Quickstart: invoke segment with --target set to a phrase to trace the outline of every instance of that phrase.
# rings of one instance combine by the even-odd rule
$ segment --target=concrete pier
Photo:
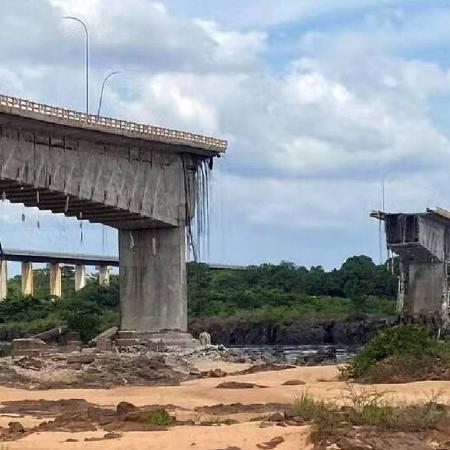
[[[54,263],[49,265],[50,290],[50,295],[56,297],[60,298],[62,294],[61,283],[61,267],[58,263]]]
[[[6,299],[7,295],[7,261],[5,260],[0,260],[0,301]]]
[[[84,265],[79,264],[75,266],[75,291],[79,291],[80,290],[86,286],[86,270]]]
[[[110,283],[110,271],[109,266],[100,266],[99,269],[99,275],[98,273],[99,279],[99,284],[101,285],[108,286]]]
[[[179,227],[165,228],[136,230],[119,230],[120,281],[121,303],[121,330],[135,330],[139,332],[170,330],[187,331],[187,305],[185,251],[185,227]]]
[[[22,294],[26,296],[32,295],[34,294],[33,271],[31,262],[22,262],[21,267],[21,286]]]

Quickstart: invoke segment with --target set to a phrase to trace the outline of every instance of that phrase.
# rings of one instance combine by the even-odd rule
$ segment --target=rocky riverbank
[[[359,346],[364,344],[376,335],[380,330],[390,327],[396,323],[396,318],[383,318],[371,319],[363,318],[357,319],[308,321],[280,324],[268,322],[252,323],[236,320],[213,318],[197,318],[190,321],[190,331],[195,336],[205,330],[211,334],[212,342],[217,344],[245,346],[258,345],[338,345]]]
[[[376,335],[380,330],[390,327],[396,324],[398,320],[394,318],[363,318],[339,320],[311,320],[288,322],[281,324],[268,321],[256,323],[231,318],[227,319],[211,317],[204,318],[194,318],[190,320],[189,331],[197,338],[202,331],[208,331],[211,335],[213,344],[229,346],[276,345],[334,345],[361,346]],[[2,343],[10,342],[14,339],[33,336],[35,331],[25,332],[13,326],[2,326],[0,330],[0,356]]]

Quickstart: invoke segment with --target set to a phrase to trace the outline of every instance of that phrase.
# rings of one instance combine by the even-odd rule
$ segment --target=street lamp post
[[[88,29],[85,23],[80,19],[76,17],[72,16],[64,16],[64,20],[65,19],[73,20],[81,24],[84,30],[85,34],[85,67],[86,101],[86,114],[89,114],[89,36]]]
[[[97,117],[100,117],[102,103],[105,86],[107,81],[113,76],[121,72],[117,71],[112,71],[114,72],[110,72],[104,79],[102,83],[100,95],[99,100],[98,108]]]

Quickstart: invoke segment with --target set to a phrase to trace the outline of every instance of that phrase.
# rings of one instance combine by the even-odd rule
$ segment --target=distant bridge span
[[[7,294],[7,261],[22,263],[22,293],[25,295],[33,295],[33,284],[32,263],[41,263],[48,264],[50,269],[50,294],[56,297],[61,297],[61,265],[75,265],[75,290],[79,290],[85,286],[86,282],[86,275],[85,266],[96,266],[99,270],[99,280],[100,284],[109,284],[109,267],[120,267],[120,261],[118,256],[110,256],[87,254],[67,253],[29,250],[15,249],[3,249],[3,253],[0,254],[0,300],[6,298]],[[246,266],[206,263],[211,270],[245,270]]]

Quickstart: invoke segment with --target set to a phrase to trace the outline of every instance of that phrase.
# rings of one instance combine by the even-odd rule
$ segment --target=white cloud
[[[164,4],[173,12],[182,11],[192,16],[203,15],[212,19],[225,22],[226,24],[241,28],[266,28],[291,23],[302,22],[323,16],[344,14],[349,12],[362,11],[371,6],[387,6],[401,4],[406,0],[302,0],[285,0],[277,2],[270,0],[229,0],[225,2],[221,0],[211,0],[202,5],[201,11],[197,0],[163,0]],[[411,3],[416,0],[407,0]]]
[[[268,224],[284,229],[365,227],[368,210],[380,207],[380,182],[386,176],[389,207],[400,209],[421,209],[433,202],[444,204],[447,197],[445,161],[450,159],[450,139],[430,119],[431,97],[450,93],[450,74],[438,62],[400,54],[400,39],[395,53],[386,50],[387,42],[395,43],[395,27],[402,25],[401,36],[410,36],[402,7],[370,13],[362,24],[343,29],[318,29],[303,34],[294,57],[283,63],[272,63],[265,59],[271,43],[266,26],[324,15],[379,6],[380,2],[347,0],[342,2],[323,0],[300,2],[258,2],[258,15],[255,2],[231,2],[231,10],[249,16],[241,21],[248,27],[225,25],[198,10],[194,18],[176,16],[173,2],[154,3],[148,0],[114,0],[78,0],[71,2],[48,0],[41,10],[28,1],[29,11],[12,2],[7,14],[0,18],[0,36],[14,36],[8,51],[15,64],[0,56],[0,90],[59,104],[82,107],[83,75],[81,37],[74,24],[60,21],[63,14],[77,14],[87,20],[92,33],[92,80],[95,89],[107,70],[117,69],[123,71],[107,88],[105,109],[114,116],[225,137],[230,140],[229,153],[217,163],[227,215],[256,228]],[[42,24],[34,33],[30,51],[23,36],[24,24],[32,24],[36,12]],[[417,30],[418,38],[428,43],[428,30]],[[412,17],[411,23],[426,22],[430,17]],[[395,0],[381,2],[388,6],[404,4]]]

